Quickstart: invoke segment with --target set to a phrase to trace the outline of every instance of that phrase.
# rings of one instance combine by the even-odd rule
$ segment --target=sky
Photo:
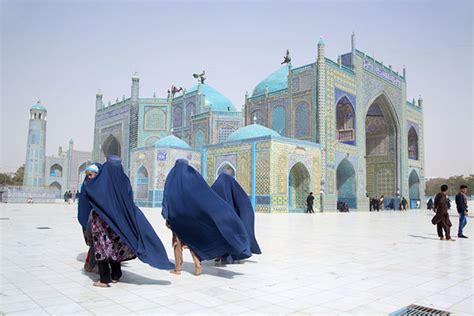
[[[350,34],[355,31],[357,48],[401,72],[404,65],[407,73],[407,99],[424,98],[425,150],[425,176],[429,177],[473,174],[473,16],[472,1],[280,1],[96,1],[17,1],[1,0],[1,50],[0,171],[14,171],[25,161],[29,109],[39,98],[48,110],[46,153],[56,155],[58,146],[67,147],[70,139],[74,140],[75,149],[92,151],[96,91],[102,90],[105,103],[130,96],[131,77],[135,71],[140,75],[140,96],[151,97],[155,91],[158,97],[166,97],[166,91],[172,84],[189,88],[197,83],[191,74],[205,69],[208,83],[225,95],[239,108],[244,104],[244,95],[269,74],[279,68],[286,49],[290,49],[293,67],[315,62],[319,38],[325,39],[327,57],[337,62],[337,56],[350,51]]]

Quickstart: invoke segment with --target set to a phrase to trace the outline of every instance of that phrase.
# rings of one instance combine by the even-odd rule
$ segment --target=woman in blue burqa
[[[169,173],[166,180],[164,190],[162,214],[170,228],[179,240],[185,245],[201,260],[210,260],[229,255],[239,259],[244,259],[251,256],[248,234],[242,222],[231,206],[212,190],[204,179],[193,167],[189,166],[187,160],[179,159]]]
[[[156,268],[169,270],[175,267],[169,260],[166,252],[161,241],[141,210],[134,204],[132,188],[128,177],[124,172],[120,158],[116,156],[109,156],[96,177],[85,182],[81,192],[78,208],[78,219],[85,232],[87,228],[89,216],[92,211],[92,220],[91,227],[94,246],[95,259],[99,268],[100,280],[94,283],[94,286],[103,287],[109,287],[111,282],[117,282],[122,275],[120,262],[138,257],[142,261]]]
[[[261,251],[255,237],[255,218],[254,211],[249,198],[245,191],[230,173],[229,170],[224,170],[219,176],[211,187],[216,193],[230,205],[242,221],[249,237],[250,249],[253,254],[261,254]],[[239,260],[230,255],[226,258],[221,258],[231,264],[235,260]]]

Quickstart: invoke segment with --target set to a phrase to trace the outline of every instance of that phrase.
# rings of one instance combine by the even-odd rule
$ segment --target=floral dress
[[[93,212],[91,225],[94,248],[94,253],[96,261],[115,262],[119,262],[132,259],[136,257],[134,253],[109,226],[106,222],[101,219],[95,212]]]

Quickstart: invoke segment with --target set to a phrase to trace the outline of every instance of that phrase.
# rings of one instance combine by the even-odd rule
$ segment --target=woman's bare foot
[[[197,276],[201,275],[202,271],[202,267],[196,267],[195,270],[195,275]]]
[[[182,274],[181,273],[181,271],[179,270],[170,270],[170,273],[178,275]]]
[[[97,287],[104,288],[110,287],[110,285],[105,283],[99,282],[101,281],[97,281],[93,283],[93,286]]]

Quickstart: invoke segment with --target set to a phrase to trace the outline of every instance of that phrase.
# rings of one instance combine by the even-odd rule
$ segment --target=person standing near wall
[[[306,200],[307,204],[307,208],[306,213],[314,213],[313,207],[314,201],[314,199],[313,192],[310,192]]]

